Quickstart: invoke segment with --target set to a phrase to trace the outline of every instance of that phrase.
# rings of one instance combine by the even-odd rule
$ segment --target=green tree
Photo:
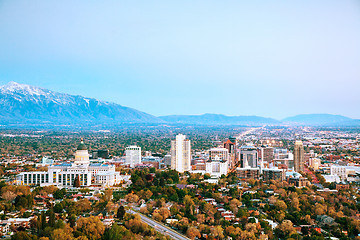
[[[125,212],[125,210],[123,206],[120,206],[118,209],[117,214],[117,218],[121,220],[123,219]]]

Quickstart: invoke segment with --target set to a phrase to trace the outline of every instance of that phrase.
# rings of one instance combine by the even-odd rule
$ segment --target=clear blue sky
[[[229,115],[256,115],[279,118],[305,113],[333,113],[360,119],[360,1],[337,0],[259,1],[220,0],[188,1],[148,1],[42,0],[0,0],[0,85],[12,81],[39,86],[57,91],[91,97],[114,102],[156,115],[218,113]]]

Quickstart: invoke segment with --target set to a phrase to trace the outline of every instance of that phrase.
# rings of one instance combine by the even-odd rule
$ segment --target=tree
[[[56,219],[54,211],[52,209],[48,211],[49,216],[49,220],[48,223],[50,227],[54,227],[55,225]]]
[[[217,237],[220,239],[223,239],[224,238],[223,231],[222,227],[218,225],[219,226],[213,226],[210,228],[210,232],[212,236]]]
[[[141,215],[135,214],[133,219],[128,220],[130,221],[125,222],[125,226],[130,229],[131,229],[132,232],[136,233],[140,233],[144,232],[147,228],[148,225],[147,224],[142,222],[140,216]]]
[[[127,202],[130,202],[135,203],[139,201],[139,198],[136,194],[130,193],[126,195],[125,198]]]
[[[157,212],[153,213],[153,214],[152,218],[157,221],[161,222],[164,218]]]
[[[86,212],[92,209],[91,207],[91,203],[88,199],[84,198],[86,199],[78,200],[80,201],[76,202],[75,206],[78,211],[82,213],[85,212]]]
[[[169,208],[163,207],[159,209],[159,214],[164,218],[162,219],[167,219],[170,215],[171,214],[169,210],[167,209]]]
[[[113,198],[113,190],[109,188],[105,190],[104,193],[103,197],[102,198],[103,200],[108,202],[109,201]]]
[[[37,238],[36,236],[26,233],[28,232],[21,231],[17,231],[19,232],[15,232],[15,234],[11,236],[11,240],[36,240]]]
[[[201,236],[200,232],[197,228],[193,227],[192,227],[188,228],[188,229],[186,233],[186,236],[190,238],[191,239],[200,238]]]
[[[34,200],[31,194],[27,195],[19,195],[15,198],[14,203],[17,209],[28,208],[28,209],[32,208]]]
[[[279,224],[275,230],[276,235],[277,234],[279,238],[284,239],[289,236],[295,233],[296,233],[296,229],[293,227],[293,223],[289,220],[284,220],[280,225]]]
[[[315,214],[318,215],[324,215],[326,213],[327,209],[327,208],[326,206],[319,203],[316,203],[315,206]]]
[[[99,239],[104,232],[105,231],[105,227],[99,218],[92,216],[91,217],[87,217],[81,218],[77,221],[77,224],[76,229],[86,235],[90,240]]]
[[[117,224],[113,224],[111,228],[106,229],[103,236],[102,237],[103,240],[113,240],[124,239],[131,240],[136,239],[136,236],[124,227]]]
[[[278,209],[283,211],[287,209],[287,206],[285,202],[281,200],[277,200],[275,203],[275,205]]]
[[[80,177],[81,176],[77,175],[74,181],[74,187],[76,188],[80,188],[81,184],[80,181]]]
[[[60,189],[59,189],[54,192],[54,195],[53,193],[54,198],[58,199],[62,199],[64,198],[66,193],[66,189],[64,188]]]
[[[71,228],[74,228],[76,224],[76,216],[73,214],[69,216],[68,219],[68,223],[69,223]]]
[[[237,199],[232,199],[230,202],[230,208],[232,212],[236,215],[238,211],[238,209],[241,205],[241,202]]]
[[[120,220],[122,220],[124,216],[125,212],[124,206],[121,205],[118,209],[117,214],[117,218]]]
[[[203,214],[199,214],[195,217],[197,217],[197,222],[201,224],[205,222],[205,215]]]
[[[64,229],[58,228],[60,229],[55,229],[51,234],[51,240],[72,240],[73,238],[71,234]]]
[[[184,198],[185,209],[185,213],[188,215],[193,215],[193,211],[194,203],[191,197],[192,196],[186,195]]]
[[[10,191],[7,191],[3,192],[1,197],[5,200],[9,202],[13,201],[16,197],[17,196],[14,192]]]

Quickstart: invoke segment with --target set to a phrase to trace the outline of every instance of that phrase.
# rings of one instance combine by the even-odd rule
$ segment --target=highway
[[[190,240],[190,239],[174,230],[168,227],[163,224],[156,221],[142,214],[131,209],[130,209],[126,212],[133,214],[139,214],[141,218],[142,221],[146,223],[150,226],[154,228],[156,231],[169,236],[173,239],[178,240]]]

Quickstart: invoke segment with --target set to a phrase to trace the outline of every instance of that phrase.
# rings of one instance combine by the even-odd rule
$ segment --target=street
[[[156,221],[146,216],[131,209],[130,209],[126,212],[133,214],[139,214],[141,218],[142,221],[146,223],[157,231],[165,235],[167,235],[171,237],[172,239],[181,240],[190,240],[187,237],[168,227],[163,224]]]

